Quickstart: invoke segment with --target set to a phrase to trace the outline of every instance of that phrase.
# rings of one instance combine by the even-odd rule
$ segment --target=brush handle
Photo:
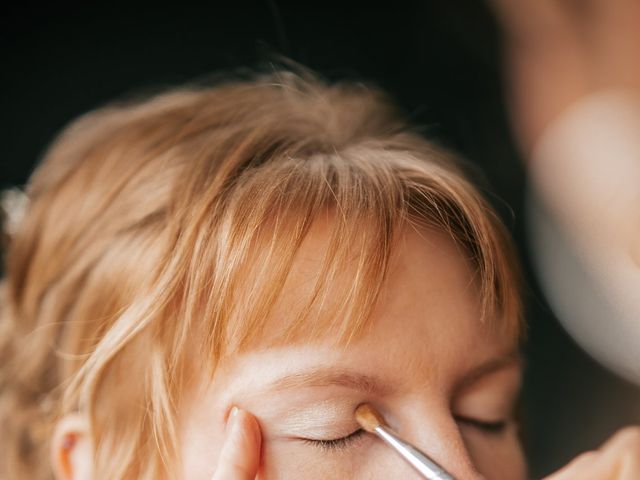
[[[448,473],[433,460],[425,454],[410,444],[401,439],[393,432],[385,426],[378,426],[375,431],[379,437],[392,447],[425,478],[429,480],[456,480]]]

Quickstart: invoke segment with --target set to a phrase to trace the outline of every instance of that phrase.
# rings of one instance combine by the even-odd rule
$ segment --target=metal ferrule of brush
[[[392,431],[387,427],[381,425],[375,428],[375,432],[390,445],[425,478],[431,480],[456,480],[434,461],[425,454],[410,444],[404,441],[400,438]]]

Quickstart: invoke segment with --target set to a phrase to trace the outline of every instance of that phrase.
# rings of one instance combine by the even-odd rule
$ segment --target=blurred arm
[[[543,133],[535,145],[530,158],[530,176],[537,194],[552,212],[565,231],[570,231],[573,239],[589,250],[613,249],[619,252],[621,261],[626,259],[640,269],[640,92],[619,89],[600,91],[583,98],[563,112]]]

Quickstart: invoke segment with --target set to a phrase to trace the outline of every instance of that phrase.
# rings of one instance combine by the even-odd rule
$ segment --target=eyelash
[[[362,429],[358,429],[350,434],[340,438],[328,440],[312,439],[302,439],[307,443],[311,444],[326,451],[331,451],[343,449],[347,447],[366,432]]]
[[[350,434],[340,438],[328,440],[316,439],[302,439],[307,443],[326,451],[333,451],[343,449],[347,447],[365,433],[363,429],[358,429]],[[489,434],[496,435],[503,433],[507,426],[508,422],[506,421],[487,422],[466,417],[456,417],[457,422],[471,426]]]

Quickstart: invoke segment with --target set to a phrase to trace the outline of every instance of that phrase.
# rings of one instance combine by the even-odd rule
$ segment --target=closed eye
[[[457,416],[456,421],[461,424],[467,425],[480,430],[486,433],[495,434],[499,434],[504,432],[508,424],[508,420],[490,421],[486,421],[469,417]]]
[[[362,436],[366,432],[362,429],[358,429],[346,436],[334,439],[318,439],[302,438],[303,442],[313,445],[326,451],[340,450],[349,446]]]

